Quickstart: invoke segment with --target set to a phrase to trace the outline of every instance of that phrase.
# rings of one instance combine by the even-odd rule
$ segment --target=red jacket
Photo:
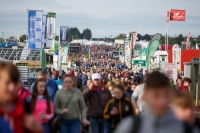
[[[188,92],[189,92],[189,88],[186,86],[182,85],[179,89],[179,91]]]
[[[15,133],[24,133],[25,129],[23,126],[23,121],[25,109],[24,108],[24,103],[21,98],[17,97],[14,101],[15,102],[15,106],[14,110],[10,111],[11,112],[6,113],[0,109],[0,117],[6,118],[4,119],[9,122],[10,127],[14,132]]]

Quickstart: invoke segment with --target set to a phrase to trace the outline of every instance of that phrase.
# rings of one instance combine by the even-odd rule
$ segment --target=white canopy
[[[89,41],[86,39],[76,39],[70,42],[71,43],[78,43],[82,45],[84,45]]]

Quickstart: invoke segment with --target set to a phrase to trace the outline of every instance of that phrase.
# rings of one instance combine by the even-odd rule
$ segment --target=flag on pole
[[[45,37],[46,25],[46,15],[43,13],[42,27],[42,49],[44,46],[45,41]]]
[[[190,48],[190,34],[192,33],[189,32],[187,37],[186,44],[186,50],[189,50]]]
[[[69,51],[70,43],[68,43],[67,46],[66,45],[63,49],[62,56],[62,63],[65,64],[67,63],[68,59],[68,55]]]
[[[55,36],[56,32],[55,34],[55,23],[56,13],[48,13],[46,17],[47,17],[47,22],[46,37],[46,48],[52,48],[54,46]]]
[[[69,28],[70,27],[64,26],[60,26],[60,45],[61,47],[65,47],[66,46],[68,42]]]
[[[28,48],[31,49],[41,49],[42,47],[42,28],[43,28],[42,24],[43,18],[43,11],[39,10],[28,10]]]
[[[186,15],[186,10],[181,10],[171,9],[170,12],[170,20],[173,21],[185,21]]]
[[[166,21],[168,24],[170,17],[170,11],[167,11],[166,14]]]
[[[152,41],[149,45],[148,45],[146,54],[147,68],[148,69],[150,62],[150,57],[154,55],[154,54],[158,48],[160,44],[161,43],[157,40]]]

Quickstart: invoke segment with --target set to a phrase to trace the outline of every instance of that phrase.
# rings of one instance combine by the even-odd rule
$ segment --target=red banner
[[[170,11],[167,11],[166,14],[166,22],[169,22],[170,16]]]
[[[185,21],[186,14],[186,10],[176,10],[172,9],[171,11],[170,9],[170,20],[173,21]]]

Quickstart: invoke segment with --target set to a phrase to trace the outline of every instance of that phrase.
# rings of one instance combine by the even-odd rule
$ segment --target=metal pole
[[[133,46],[133,36],[131,32],[131,34],[130,47],[130,61],[131,65],[130,63],[130,69],[132,69],[132,58]]]
[[[124,38],[124,64],[125,62],[125,39],[127,38]]]
[[[89,45],[89,61],[90,59],[90,53],[91,49],[90,51],[91,47]]]
[[[196,84],[196,106],[198,106],[198,98],[199,100],[198,96],[199,92],[198,84]]]
[[[168,21],[167,32],[167,53],[168,51],[168,45],[169,41],[168,43],[169,33],[169,23]]]
[[[27,33],[28,31],[28,19],[29,21],[28,14],[28,8],[27,11]],[[27,46],[28,44],[28,32],[26,36]]]

